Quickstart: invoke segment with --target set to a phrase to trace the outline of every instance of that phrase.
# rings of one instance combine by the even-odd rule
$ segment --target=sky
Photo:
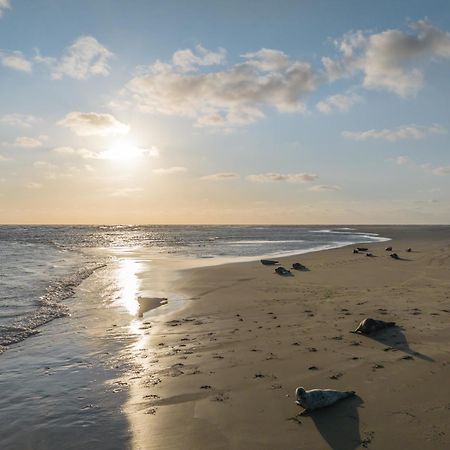
[[[261,0],[120,1],[116,0],[0,0],[0,224],[450,224],[450,3],[446,0],[345,0],[285,0],[281,2]]]

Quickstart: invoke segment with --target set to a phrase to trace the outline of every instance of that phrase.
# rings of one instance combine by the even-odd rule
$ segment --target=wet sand
[[[353,246],[280,259],[286,268],[297,261],[305,265],[308,271],[292,271],[293,277],[275,275],[274,268],[251,262],[185,270],[177,281],[177,289],[186,292],[189,298],[184,308],[148,321],[148,336],[139,349],[143,371],[128,381],[130,397],[125,409],[130,422],[133,449],[331,449],[349,450],[359,448],[382,449],[441,449],[450,448],[450,325],[450,227],[363,227],[393,240],[368,246],[374,257],[352,253]],[[306,416],[300,416],[301,408],[295,404],[294,391],[298,387],[356,390],[357,396]],[[369,337],[349,333],[366,317],[398,322],[399,327],[388,329]],[[402,258],[394,261],[384,249],[389,245]]]

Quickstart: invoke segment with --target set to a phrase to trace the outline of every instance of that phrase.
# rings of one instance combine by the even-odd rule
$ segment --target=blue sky
[[[282,1],[170,1],[40,1],[0,0],[0,221],[6,223],[446,223],[450,221],[450,147],[449,143],[450,5],[447,1]]]

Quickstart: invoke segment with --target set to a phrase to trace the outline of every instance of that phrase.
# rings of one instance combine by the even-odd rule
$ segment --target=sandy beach
[[[354,449],[358,448],[395,449],[401,445],[413,449],[445,449],[450,442],[447,426],[450,420],[450,349],[449,345],[450,283],[450,227],[380,227],[370,228],[393,241],[369,245],[374,257],[353,253],[349,247],[285,258],[281,262],[287,267],[299,260],[309,271],[293,271],[292,277],[282,277],[258,261],[186,270],[178,281],[180,289],[190,294],[185,308],[146,323],[151,331],[139,350],[144,370],[130,381],[130,399],[126,406],[135,449]],[[298,386],[356,391],[357,396],[301,417],[302,408],[295,404],[294,390]],[[400,325],[369,337],[349,333],[366,317],[395,321]],[[402,259],[391,259],[385,246],[392,246]]]

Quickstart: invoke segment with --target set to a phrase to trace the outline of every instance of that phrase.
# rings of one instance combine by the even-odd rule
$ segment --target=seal
[[[275,270],[276,273],[283,276],[292,275],[290,271],[285,268],[281,266],[279,268],[278,266]]]
[[[306,390],[302,387],[298,387],[295,392],[296,399],[296,403],[304,408],[306,412],[332,405],[333,404],[341,400],[355,395],[355,391],[340,391],[329,389],[320,389]]]
[[[360,322],[357,328],[350,333],[358,333],[368,335],[383,329],[396,326],[396,322],[386,322],[382,320],[378,320],[370,318],[367,318]]]

